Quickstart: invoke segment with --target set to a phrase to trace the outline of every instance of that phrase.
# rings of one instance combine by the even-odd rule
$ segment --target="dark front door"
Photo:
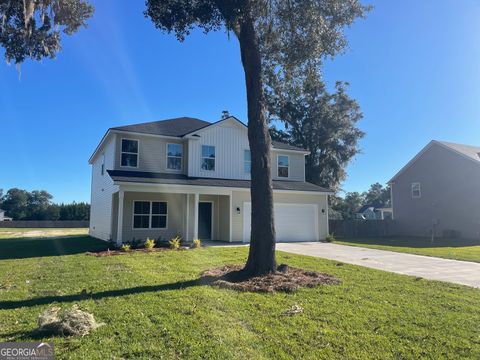
[[[201,240],[212,240],[212,203],[208,202],[199,202],[198,221],[198,235]]]

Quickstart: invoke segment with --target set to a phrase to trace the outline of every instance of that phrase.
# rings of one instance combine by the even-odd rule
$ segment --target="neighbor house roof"
[[[432,140],[394,176],[388,183],[392,182],[401,174],[416,162],[418,158],[434,145],[438,145],[463,157],[471,160],[475,162],[480,165],[480,147],[462,144],[448,142],[444,141]]]
[[[151,184],[174,184],[179,185],[202,186],[241,188],[250,188],[250,180],[225,179],[190,177],[185,175],[179,174],[158,173],[120,170],[106,170],[114,182],[148,183]],[[277,181],[273,180],[273,190],[305,191],[308,192],[332,193],[332,191],[308,182],[292,181]]]

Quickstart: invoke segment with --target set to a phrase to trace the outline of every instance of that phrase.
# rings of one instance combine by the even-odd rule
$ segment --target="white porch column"
[[[117,237],[116,241],[117,245],[117,246],[121,246],[122,242],[123,222],[124,199],[124,190],[119,190],[118,211],[117,235]]]
[[[195,193],[194,202],[194,230],[193,239],[198,239],[198,216],[199,198],[199,193]]]

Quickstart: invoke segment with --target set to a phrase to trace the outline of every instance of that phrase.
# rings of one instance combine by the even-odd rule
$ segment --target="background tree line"
[[[367,205],[376,208],[386,208],[391,207],[391,201],[390,186],[384,186],[378,182],[371,185],[369,190],[361,193],[359,192],[347,192],[343,198],[337,195],[333,195],[329,197],[330,201],[329,218],[332,219],[353,219],[355,214],[363,206]]]
[[[0,189],[0,209],[5,210],[7,216],[11,217],[15,220],[89,220],[90,214],[90,205],[83,202],[77,203],[75,202],[67,204],[62,203],[58,204],[52,202],[53,196],[45,190],[34,190],[30,192],[26,190],[15,188],[11,188],[4,195],[2,189]]]

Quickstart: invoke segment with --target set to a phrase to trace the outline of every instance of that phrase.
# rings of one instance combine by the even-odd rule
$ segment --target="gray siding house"
[[[471,146],[433,140],[423,149],[390,180],[392,196],[393,217],[397,225],[398,235],[427,236],[433,235],[443,237],[454,237],[470,239],[480,239],[480,147]]]

